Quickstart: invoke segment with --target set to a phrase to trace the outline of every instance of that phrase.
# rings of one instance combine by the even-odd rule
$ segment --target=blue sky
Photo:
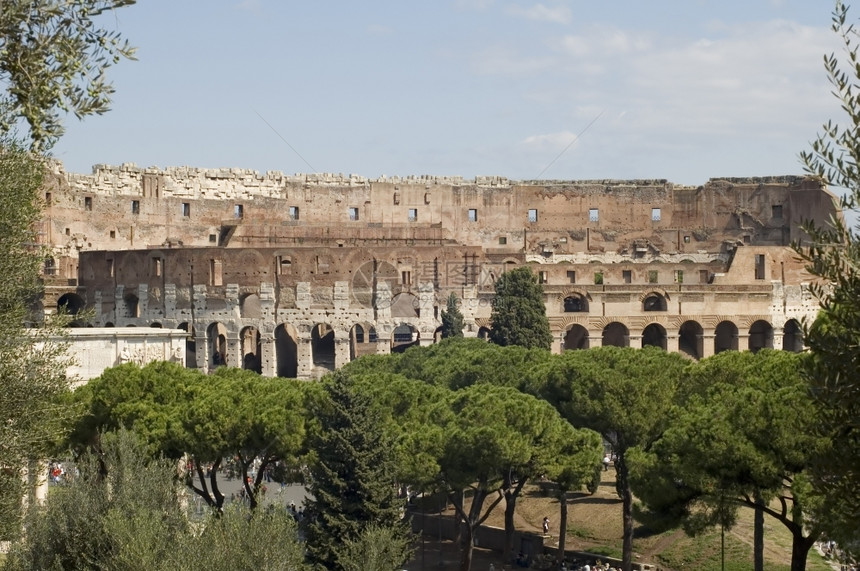
[[[118,10],[108,21],[138,47],[138,61],[124,62],[109,70],[117,91],[109,114],[67,123],[67,134],[52,150],[70,172],[88,173],[96,163],[154,166],[240,167],[263,171],[352,173],[370,177],[401,175],[499,175],[514,179],[613,179],[664,178],[677,183],[697,185],[712,177],[801,174],[798,157],[828,118],[841,119],[824,72],[821,56],[839,48],[830,27],[830,0],[540,0],[395,0],[339,1],[211,0],[206,2],[142,0],[135,6]]]

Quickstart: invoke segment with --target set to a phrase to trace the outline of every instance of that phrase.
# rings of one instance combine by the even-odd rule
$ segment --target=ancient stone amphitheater
[[[238,169],[154,168],[96,166],[91,175],[65,173],[58,162],[44,192],[45,210],[39,236],[55,254],[45,262],[45,311],[88,309],[86,325],[97,327],[157,327],[187,330],[186,365],[206,371],[220,363],[254,369],[263,375],[314,378],[363,354],[400,351],[414,344],[428,345],[439,339],[440,313],[452,291],[460,299],[468,336],[487,336],[495,280],[509,268],[528,264],[541,280],[556,352],[606,345],[655,346],[700,358],[725,350],[801,349],[800,321],[816,314],[817,304],[808,292],[809,277],[788,246],[804,237],[799,225],[807,218],[823,223],[840,213],[833,195],[817,180],[800,176],[757,178],[714,178],[699,186],[679,186],[665,180],[516,181],[495,177],[383,177],[372,179],[351,175],[294,175]]]

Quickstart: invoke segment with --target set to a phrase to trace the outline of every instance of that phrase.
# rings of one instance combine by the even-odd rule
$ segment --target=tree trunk
[[[628,472],[625,459],[623,453],[618,453],[615,461],[616,477],[616,488],[622,500],[623,539],[622,554],[622,571],[632,571],[633,531],[634,531],[633,510],[632,511],[633,499],[629,484]]]
[[[566,490],[560,492],[559,496],[560,512],[558,549],[557,556],[557,562],[560,566],[565,559],[566,539],[566,532],[568,513],[567,495]]]
[[[461,552],[460,571],[471,571],[471,566],[473,553],[474,539],[474,530],[467,520],[465,527],[464,539],[465,539]]]
[[[224,495],[221,493],[217,483],[217,475],[222,461],[220,457],[214,463],[210,475],[210,485],[214,501],[214,505],[219,512],[222,510],[224,501]]]
[[[454,519],[453,524],[454,528],[453,531],[454,535],[453,540],[455,544],[461,544],[463,540],[463,524],[465,519],[463,516],[462,506],[464,505],[464,492],[462,489],[456,491],[451,499],[451,500],[455,507]],[[456,508],[460,505],[460,509]]]
[[[503,553],[503,559],[508,560],[512,557],[515,529],[514,519],[517,500],[526,482],[527,478],[521,477],[514,486],[511,480],[510,475],[505,478],[504,485],[504,495],[506,503],[504,516],[505,534],[505,541]]]
[[[764,558],[763,554],[764,548],[764,512],[763,510],[764,504],[763,500],[757,492],[755,497],[754,522],[754,541],[753,545],[754,551],[754,571],[764,571]]]
[[[801,528],[792,529],[793,536],[792,541],[791,571],[805,571],[808,554],[809,551],[814,544],[819,535],[817,532],[805,537]]]

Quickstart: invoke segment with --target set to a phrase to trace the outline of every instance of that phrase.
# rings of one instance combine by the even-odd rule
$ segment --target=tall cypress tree
[[[447,300],[446,310],[441,311],[442,330],[441,333],[443,338],[456,337],[463,337],[464,317],[459,309],[457,296],[452,291]]]
[[[495,295],[491,317],[492,323],[490,338],[493,342],[503,346],[517,345],[529,348],[539,348],[550,349],[553,339],[546,314],[546,309],[543,299],[543,289],[534,273],[526,266],[521,266],[502,275],[495,283]]]
[[[393,439],[383,431],[382,419],[372,405],[369,395],[359,392],[345,373],[336,372],[326,385],[320,399],[311,409],[320,426],[310,435],[310,446],[316,457],[310,466],[311,478],[309,489],[313,499],[308,502],[307,547],[310,560],[329,569],[341,569],[345,564],[339,561],[344,543],[358,541],[369,525],[390,530],[395,553],[401,554],[400,561],[391,561],[392,567],[403,563],[410,556],[408,523],[401,512],[404,502],[397,498]]]

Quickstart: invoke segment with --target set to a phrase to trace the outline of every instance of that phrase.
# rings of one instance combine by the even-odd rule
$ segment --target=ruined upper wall
[[[405,245],[451,243],[536,256],[619,255],[645,262],[664,255],[724,257],[741,244],[784,246],[801,237],[800,222],[810,217],[821,223],[838,211],[834,197],[815,179],[798,176],[747,178],[713,178],[701,186],[677,185],[666,180],[513,181],[503,177],[463,177],[425,176],[368,178],[354,175],[264,173],[246,169],[140,168],[130,163],[117,167],[97,165],[90,176],[68,173],[56,162],[53,179],[46,185],[46,204],[42,234],[60,258],[76,259],[79,251],[175,246],[269,247],[274,246],[375,246],[396,242]],[[62,274],[75,275],[73,266]]]

